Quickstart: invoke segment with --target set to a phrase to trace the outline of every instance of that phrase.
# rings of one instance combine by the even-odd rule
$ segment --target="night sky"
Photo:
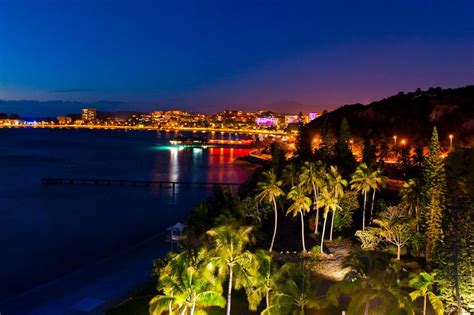
[[[49,1],[0,0],[0,100],[57,100],[87,102],[106,101],[95,106],[103,110],[146,110],[177,107],[194,111],[209,112],[230,108],[255,110],[265,108],[281,111],[302,111],[329,109],[348,103],[367,103],[396,93],[435,86],[458,87],[474,83],[474,1],[286,1],[134,1],[76,0]],[[15,112],[25,115],[67,114],[81,107],[75,103],[46,102],[28,106],[3,102],[0,111]]]

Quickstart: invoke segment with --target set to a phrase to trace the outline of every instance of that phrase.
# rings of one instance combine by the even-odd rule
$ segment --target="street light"
[[[450,143],[450,151],[452,149],[453,135],[451,134],[449,135]]]
[[[407,140],[403,139],[401,141],[402,146],[405,147],[406,141]]]
[[[397,143],[397,137],[395,134],[393,137],[394,141],[394,144],[396,147]]]
[[[351,152],[353,149],[353,140],[352,139],[349,141],[350,143]]]

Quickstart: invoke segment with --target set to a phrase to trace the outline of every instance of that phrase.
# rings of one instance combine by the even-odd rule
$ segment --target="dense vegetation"
[[[365,105],[359,104],[347,105],[323,115],[310,123],[307,128],[309,133],[316,134],[322,134],[338,128],[341,121],[345,116],[351,126],[357,126],[353,133],[354,137],[362,139],[369,134],[378,142],[389,139],[394,135],[408,137],[412,143],[427,145],[432,128],[436,125],[441,135],[452,133],[459,139],[463,139],[466,144],[474,144],[474,85],[461,88],[451,89],[431,88],[425,91],[419,89],[414,92],[406,93],[401,92],[396,95]]]
[[[377,160],[377,153],[367,142],[362,161],[357,164],[348,141],[350,134],[348,122],[343,120],[334,145],[321,146],[317,151],[307,151],[301,146],[297,157],[285,161],[276,143],[272,148],[273,162],[259,171],[237,196],[219,187],[206,202],[195,207],[190,216],[181,250],[155,262],[158,294],[150,302],[150,314],[196,314],[233,312],[235,295],[247,297],[247,309],[265,314],[340,314],[343,310],[348,314],[466,314],[473,311],[474,299],[472,256],[473,234],[471,230],[474,208],[474,151],[455,148],[446,159],[441,155],[437,129],[433,130],[428,154],[422,158],[406,153],[405,164],[416,170],[414,178],[407,178],[400,189],[394,189]]]

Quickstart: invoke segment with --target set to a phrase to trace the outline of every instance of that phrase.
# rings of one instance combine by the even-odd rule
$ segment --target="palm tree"
[[[302,183],[309,188],[308,190],[313,192],[313,207],[315,210],[315,225],[314,234],[318,234],[319,218],[319,208],[316,206],[320,189],[324,184],[323,180],[325,171],[321,166],[321,162],[317,161],[316,163],[312,162],[305,162],[302,168],[300,178],[300,183]]]
[[[287,211],[287,215],[291,213],[294,217],[300,214],[301,222],[301,229],[302,243],[303,251],[306,252],[305,242],[304,237],[304,213],[310,211],[311,199],[306,196],[306,192],[302,185],[297,185],[299,186],[294,186],[288,194],[287,198],[293,200],[293,202],[290,206]]]
[[[401,204],[408,212],[410,216],[414,214],[416,223],[416,230],[419,231],[419,211],[421,204],[421,187],[420,183],[418,179],[409,179],[407,183],[406,181],[400,191],[401,200]]]
[[[175,311],[181,314],[188,314],[192,315],[197,311],[201,311],[205,308],[213,306],[225,307],[226,301],[222,294],[222,288],[215,276],[208,272],[206,266],[207,262],[205,259],[204,252],[202,249],[199,253],[187,252],[174,256],[160,272],[159,288],[164,293],[153,298],[150,302],[150,314],[155,315],[165,312],[171,314]]]
[[[220,226],[208,231],[207,234],[211,238],[214,247],[213,252],[214,257],[210,259],[209,269],[216,270],[221,279],[228,277],[227,306],[226,314],[230,315],[232,292],[233,286],[237,289],[250,284],[250,278],[255,272],[256,265],[254,255],[244,248],[253,240],[251,232],[254,229],[250,226],[243,226],[239,227],[227,226]]]
[[[327,183],[328,181],[329,186],[333,193],[335,198],[338,199],[342,198],[344,195],[344,187],[347,187],[348,183],[347,180],[343,179],[339,172],[338,173],[337,167],[331,166],[329,171],[326,175]],[[334,219],[336,212],[337,208],[332,208],[332,213],[330,233],[330,238],[328,239],[332,240],[333,238]]]
[[[247,296],[249,301],[249,309],[255,312],[261,302],[265,297],[265,309],[271,309],[271,294],[275,289],[277,285],[277,279],[278,281],[280,268],[272,261],[272,256],[262,250],[258,250],[255,255],[258,263],[258,271],[252,281],[252,286],[248,288]]]
[[[271,243],[269,250],[271,252],[273,249],[275,239],[277,231],[278,213],[276,199],[280,196],[285,194],[280,187],[282,186],[282,181],[278,181],[275,172],[272,170],[264,172],[263,173],[265,180],[257,184],[257,188],[261,191],[257,197],[259,202],[266,200],[270,203],[273,203],[274,207],[274,216],[275,214],[274,223],[274,230]]]
[[[350,264],[351,270],[343,280],[332,285],[327,292],[326,297],[329,303],[339,307],[339,301],[341,297],[350,297],[350,301],[347,310],[347,314],[361,314],[368,315],[371,308],[375,311],[374,314],[398,314],[403,312],[405,314],[414,314],[414,307],[409,295],[400,288],[397,283],[397,274],[389,265],[388,261],[380,256],[373,256],[366,254],[359,254],[353,258]],[[375,305],[371,305],[371,301],[380,301]]]
[[[306,311],[313,310],[317,310],[321,308],[322,299],[316,297],[315,294],[317,291],[317,286],[314,280],[315,278],[310,275],[308,270],[300,263],[286,263],[281,269],[282,275],[279,280],[278,291],[275,295],[274,302],[271,308],[267,309],[269,311],[261,314],[297,314],[304,315]],[[275,309],[275,313],[271,311]]]
[[[358,164],[359,165],[354,173],[350,182],[351,184],[351,189],[355,190],[364,196],[363,210],[362,221],[362,230],[365,231],[366,204],[367,200],[367,193],[369,192],[373,185],[369,169],[365,163]]]
[[[442,315],[444,313],[444,309],[442,301],[432,292],[432,288],[435,282],[435,273],[430,274],[425,272],[421,272],[420,274],[412,278],[409,282],[410,287],[416,289],[410,293],[410,298],[414,301],[419,297],[423,297],[423,315],[426,315],[427,300],[428,298],[434,310],[438,315]]]
[[[318,208],[324,208],[323,216],[324,218],[323,228],[321,238],[320,250],[322,254],[323,252],[323,245],[324,241],[325,233],[328,212],[331,211],[333,212],[333,215],[337,210],[341,208],[338,203],[339,202],[337,197],[325,187],[321,192],[320,197],[318,201]]]
[[[382,171],[379,169],[376,170],[370,173],[370,184],[373,191],[371,207],[370,216],[370,221],[368,222],[372,222],[375,199],[376,191],[378,190],[385,185],[387,179],[386,177],[382,175]]]
[[[296,185],[296,182],[298,178],[298,171],[294,163],[290,161],[284,168],[281,175],[282,175],[284,185],[287,187],[292,187]]]

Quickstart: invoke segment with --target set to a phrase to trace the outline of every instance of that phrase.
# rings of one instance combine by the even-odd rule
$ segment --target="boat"
[[[181,146],[192,148],[203,148],[207,147],[208,141],[206,138],[198,137],[186,137],[180,135],[180,136],[176,137],[168,142],[172,145]]]

